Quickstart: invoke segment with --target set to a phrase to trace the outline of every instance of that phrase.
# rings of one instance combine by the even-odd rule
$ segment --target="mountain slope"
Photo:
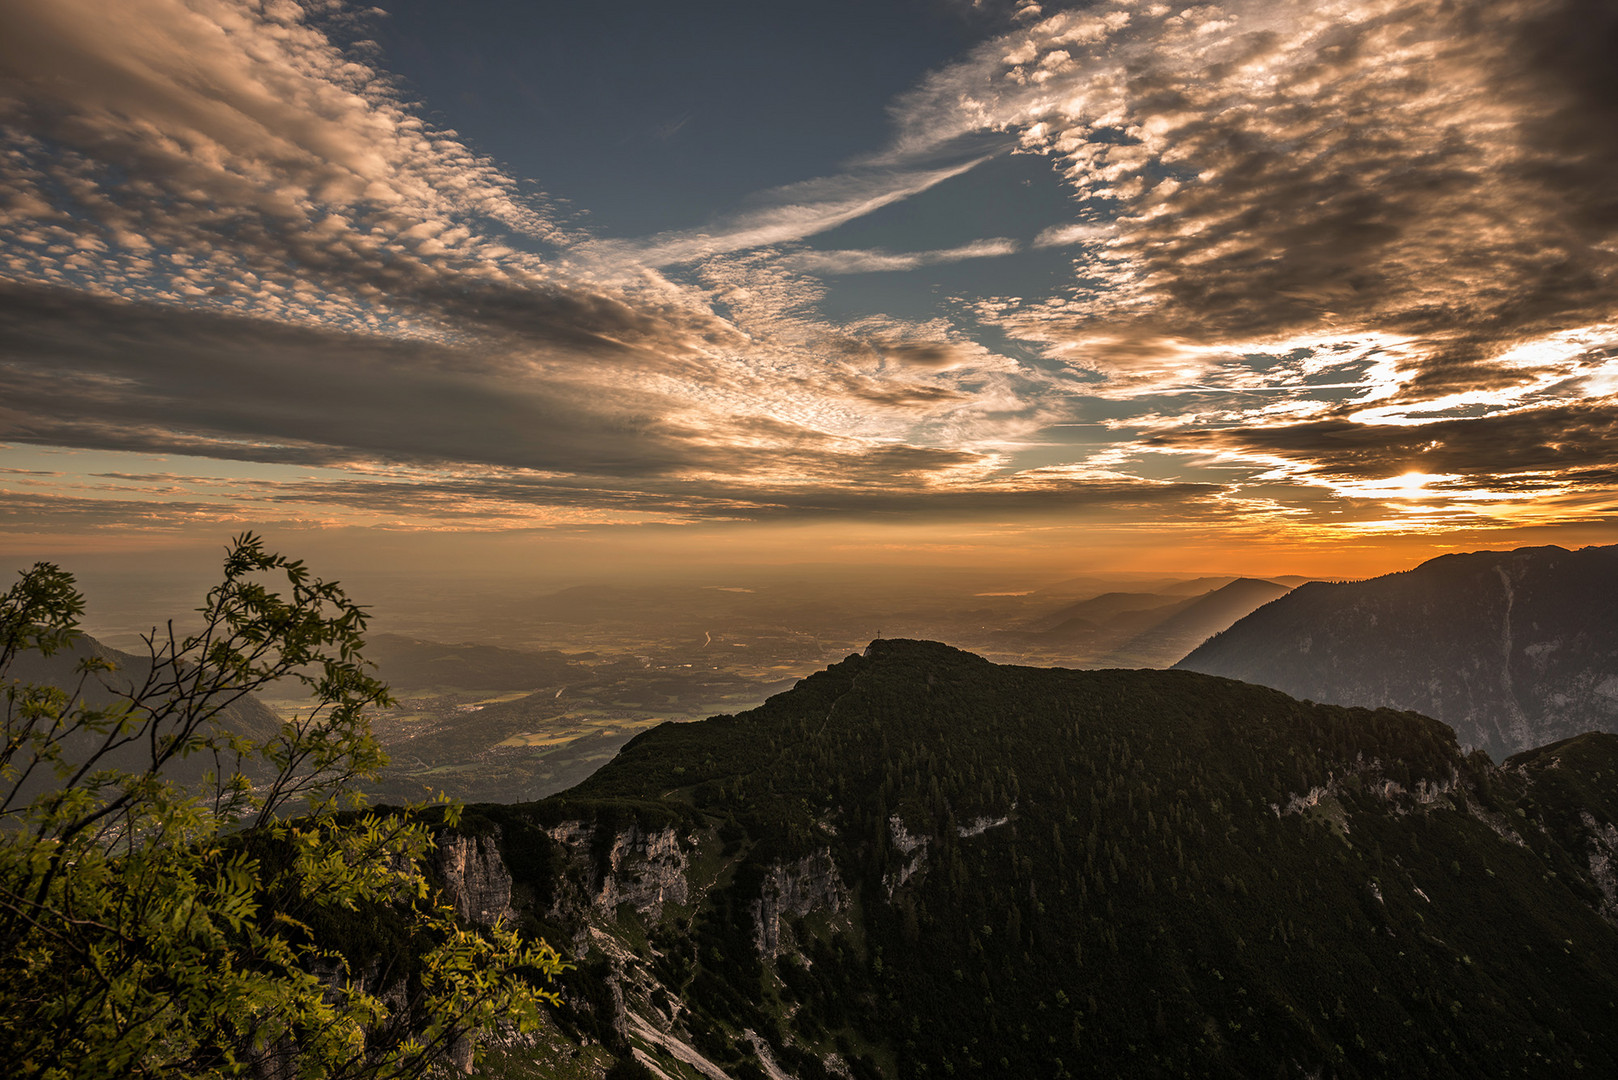
[[[1058,630],[1070,620],[1077,619],[1096,624],[1111,622],[1121,617],[1134,616],[1140,617],[1149,611],[1159,615],[1168,610],[1177,610],[1193,601],[1182,596],[1165,593],[1110,592],[1068,605],[1044,617],[1040,628],[1048,632]]]
[[[87,634],[79,633],[71,644],[48,657],[34,651],[22,651],[14,658],[6,674],[8,678],[27,683],[68,688],[81,687],[81,697],[86,705],[104,707],[144,682],[151,673],[151,658],[127,653],[110,647]],[[219,718],[225,729],[257,739],[266,739],[280,729],[280,721],[270,709],[252,696],[245,696],[224,707]],[[81,662],[92,656],[113,664],[114,671],[96,673],[82,681],[78,669]]]
[[[76,694],[80,703],[91,708],[106,708],[144,686],[152,671],[151,657],[121,652],[82,632],[66,647],[47,657],[36,651],[20,651],[5,673],[6,680],[41,686],[55,686]],[[266,740],[280,730],[281,721],[273,711],[252,695],[245,695],[221,708],[215,721],[222,730],[258,741]],[[141,740],[106,753],[99,759],[101,766],[139,771],[149,764],[152,750]],[[218,765],[210,755],[199,754],[170,760],[162,774],[170,779],[190,784]],[[103,735],[81,730],[67,737],[63,746],[66,761],[78,765],[102,747]],[[27,800],[55,787],[61,782],[52,772],[33,771],[17,785],[21,797]],[[78,665],[92,657],[111,663],[115,669],[82,676]]]
[[[1242,578],[1197,598],[1195,602],[1174,612],[1171,616],[1143,631],[1116,649],[1100,663],[1106,666],[1139,667],[1167,667],[1212,635],[1220,632],[1258,608],[1290,592],[1289,587],[1268,581]]]
[[[1211,580],[1221,581],[1219,587],[1187,597],[1179,587],[1154,593],[1112,592],[1067,604],[1029,623],[1022,629],[996,630],[975,639],[999,661],[1090,667],[1167,667],[1211,635],[1227,627],[1261,605],[1286,593],[1290,586],[1246,578],[1240,579],[1207,579],[1182,584],[1195,586]]]
[[[1618,997],[1618,930],[1601,915],[1618,903],[1609,872],[1618,823],[1618,738],[1594,736],[1500,767],[1461,754],[1448,727],[1416,714],[1304,704],[1272,690],[1184,671],[1079,671],[999,666],[936,643],[881,640],[746,714],[649,730],[579,787],[534,805],[474,808],[463,827],[492,840],[482,882],[505,880],[504,896],[528,930],[574,946],[562,1027],[683,1077],[695,1056],[709,1077],[1271,1076],[1386,1077],[1612,1074],[1618,1066],[1611,1016]]]
[[[69,645],[48,657],[31,650],[16,654],[0,680],[0,689],[10,682],[63,689],[84,708],[105,709],[146,687],[153,668],[149,657],[120,652],[82,632]],[[64,763],[77,768],[94,756],[98,766],[140,772],[149,767],[154,750],[144,738],[105,750],[105,733],[87,729],[67,731],[59,744]],[[279,731],[283,723],[269,707],[250,694],[224,705],[212,722],[221,730],[262,742]],[[61,788],[63,781],[53,767],[31,767],[32,751],[22,749],[13,764],[22,776],[2,778],[17,785],[15,806]],[[209,753],[171,757],[162,769],[163,778],[192,785],[215,769],[253,765],[239,762],[223,751],[219,760]],[[79,664],[92,657],[113,665],[113,670],[100,670],[88,675],[79,672]],[[5,713],[6,733],[11,734],[11,703],[0,694],[0,712]]]
[[[1025,629],[991,631],[980,640],[1001,661],[1090,667],[1115,666],[1108,658],[1120,646],[1149,633],[1155,627],[1196,606],[1203,597],[1114,592],[1070,604],[1035,621]],[[1164,665],[1173,660],[1172,656],[1164,659]]]
[[[1176,667],[1269,685],[1298,697],[1333,703],[1418,710],[1452,725],[1463,745],[1482,747],[1497,758],[1588,730],[1618,730],[1618,546],[1573,550],[1544,547],[1439,557],[1406,572],[1354,583],[1310,583],[1243,619],[1184,658]]]

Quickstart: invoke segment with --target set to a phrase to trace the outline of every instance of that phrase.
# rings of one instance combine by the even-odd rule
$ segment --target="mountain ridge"
[[[1497,758],[1590,729],[1618,730],[1618,545],[1568,550],[1549,546],[1440,556],[1405,571],[1355,582],[1311,582],[1246,616],[1184,657],[1174,666],[1274,686],[1297,697],[1337,704],[1415,709],[1452,724],[1465,745],[1481,747]]]
[[[1485,1076],[1618,1069],[1609,1016],[1618,993],[1618,927],[1603,914],[1618,897],[1595,869],[1618,845],[1618,738],[1593,735],[1501,767],[1462,753],[1450,728],[1414,713],[1308,704],[1267,688],[1187,671],[1084,671],[999,665],[938,643],[883,638],[744,714],[656,727],[633,738],[613,762],[573,789],[531,805],[469,807],[467,828],[491,838],[512,879],[512,903],[523,926],[576,949],[560,1028],[674,1076],[697,1054],[710,1078],[1157,1075]]]
[[[1289,587],[1263,579],[1240,578],[1195,598],[1193,602],[1176,610],[1166,618],[1142,631],[1098,662],[1098,666],[1165,667],[1193,647],[1264,605],[1289,593]]]

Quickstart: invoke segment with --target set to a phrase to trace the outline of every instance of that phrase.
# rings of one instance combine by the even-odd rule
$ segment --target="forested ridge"
[[[1315,705],[1264,688],[1195,673],[1007,668],[932,642],[880,641],[744,715],[650,730],[578,788],[533,806],[479,809],[537,899],[531,917],[556,940],[566,858],[545,830],[565,821],[596,822],[598,862],[614,829],[675,827],[690,850],[694,898],[645,918],[620,905],[611,931],[637,951],[646,1011],[685,1012],[675,1028],[735,1076],[758,1076],[753,1031],[785,1071],[813,1079],[843,1067],[854,1076],[1169,1075],[1488,1076],[1617,1069],[1618,931],[1599,912],[1608,902],[1591,870],[1598,832],[1618,819],[1618,737],[1591,736],[1496,767],[1483,754],[1462,757],[1450,728],[1417,714]],[[848,902],[782,914],[779,945],[761,948],[758,901],[786,867],[809,867],[818,852],[828,856]],[[603,999],[599,982],[617,970],[595,951],[571,977],[577,1003]],[[573,1022],[599,1023],[581,1003]]]

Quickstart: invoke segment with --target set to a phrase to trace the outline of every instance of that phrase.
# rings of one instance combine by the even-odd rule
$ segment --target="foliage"
[[[200,609],[201,629],[181,636],[172,625],[147,637],[150,667],[110,697],[86,692],[110,673],[107,661],[88,655],[65,687],[9,678],[14,663],[30,652],[50,656],[73,645],[84,604],[69,573],[39,562],[0,598],[0,688],[5,738],[0,750],[0,1024],[11,1044],[7,1066],[13,1076],[62,1078],[227,1076],[253,1072],[310,1077],[421,1076],[498,1026],[527,1027],[549,992],[534,985],[561,968],[549,945],[524,943],[510,929],[466,930],[430,888],[423,863],[433,847],[432,825],[420,807],[384,814],[366,810],[351,786],[385,764],[364,712],[389,698],[360,657],[366,614],[339,589],[244,533],[227,552],[222,580]],[[309,706],[262,738],[227,728],[228,709],[245,696],[283,680],[297,680],[310,692]],[[342,930],[355,926],[392,926],[392,952],[366,955]],[[431,817],[453,823],[457,807],[445,807]]]

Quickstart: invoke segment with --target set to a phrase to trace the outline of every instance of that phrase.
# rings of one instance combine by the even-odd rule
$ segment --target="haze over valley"
[[[816,670],[862,649],[877,636],[949,641],[999,662],[1074,667],[1168,667],[1208,637],[1302,580],[1290,575],[1270,583],[1227,575],[1120,574],[1028,579],[946,567],[907,574],[889,568],[860,572],[834,566],[734,572],[723,584],[637,582],[491,588],[484,582],[362,574],[350,588],[370,594],[373,630],[366,654],[400,702],[374,717],[375,730],[395,760],[377,797],[413,797],[433,788],[473,801],[533,799],[571,785],[602,764],[630,737],[662,721],[684,721],[751,709]],[[84,582],[93,599],[84,629],[106,645],[138,652],[153,609],[183,612],[194,603],[188,574],[125,579],[90,574]],[[287,713],[297,709],[301,696],[265,699]]]

